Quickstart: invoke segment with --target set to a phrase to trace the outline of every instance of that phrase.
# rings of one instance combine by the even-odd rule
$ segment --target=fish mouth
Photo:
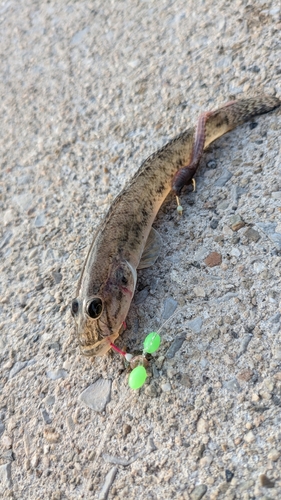
[[[100,340],[94,343],[90,343],[86,345],[79,342],[80,350],[83,355],[87,357],[102,356],[106,354],[110,349],[111,345],[119,335],[119,333],[115,333]]]
[[[98,356],[103,356],[111,347],[111,342],[114,342],[119,335],[119,328],[117,333],[113,333],[110,329],[107,324],[100,319],[95,322],[95,325],[90,321],[86,319],[83,323],[77,326],[77,336],[81,354],[87,357]]]

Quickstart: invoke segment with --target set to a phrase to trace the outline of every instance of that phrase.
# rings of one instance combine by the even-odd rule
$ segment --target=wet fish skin
[[[191,127],[179,135],[145,160],[137,172],[113,202],[104,219],[97,229],[82,270],[77,289],[76,297],[72,303],[72,314],[75,320],[78,339],[82,353],[88,356],[103,355],[110,349],[110,342],[117,338],[127,315],[135,290],[137,275],[137,269],[140,263],[153,222],[159,209],[172,187],[172,181],[177,171],[191,162],[195,128]],[[260,95],[253,98],[237,100],[211,113],[206,123],[204,149],[216,139],[254,116],[268,112],[280,106],[281,102],[278,98],[266,95]],[[95,318],[89,315],[89,305],[93,303],[98,305],[91,310],[100,310],[100,314]]]

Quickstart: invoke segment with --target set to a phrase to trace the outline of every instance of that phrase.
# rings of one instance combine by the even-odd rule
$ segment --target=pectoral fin
[[[158,232],[153,228],[151,228],[149,235],[147,239],[146,243],[140,262],[138,266],[138,269],[142,269],[147,268],[153,265],[159,256],[162,244],[162,239]]]

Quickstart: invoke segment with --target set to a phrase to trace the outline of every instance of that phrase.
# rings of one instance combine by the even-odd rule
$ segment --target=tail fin
[[[264,114],[273,110],[281,105],[281,100],[277,97],[266,95],[259,95],[253,98],[243,99],[235,101],[231,101],[221,108],[215,111],[210,113],[210,117],[206,124],[206,131],[205,148],[216,139],[224,134],[247,121],[251,118],[258,115]]]

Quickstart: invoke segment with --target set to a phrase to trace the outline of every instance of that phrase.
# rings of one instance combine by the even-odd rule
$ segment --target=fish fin
[[[126,262],[132,273],[133,278],[134,282],[134,291],[136,286],[137,280],[137,273],[135,268],[127,261]]]
[[[160,253],[161,247],[163,242],[161,237],[159,233],[152,227],[148,236],[144,250],[140,261],[137,269],[142,269],[147,268],[153,265],[157,259]]]

